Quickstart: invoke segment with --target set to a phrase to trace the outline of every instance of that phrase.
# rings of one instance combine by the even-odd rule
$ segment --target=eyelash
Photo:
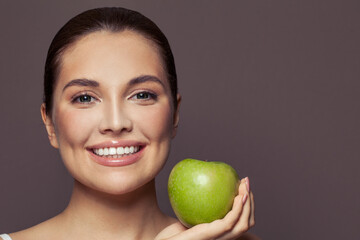
[[[81,104],[90,104],[97,100],[97,98],[93,97],[91,94],[87,93],[82,93],[82,94],[74,96],[71,100],[71,103],[76,104],[76,103]],[[146,101],[157,100],[157,94],[147,91],[141,91],[131,96],[130,99],[132,99],[136,101]],[[83,101],[82,103],[81,98],[85,97],[89,98],[89,101]],[[145,95],[146,98],[145,99],[140,96],[141,95]],[[136,97],[140,97],[141,98],[136,98]]]
[[[98,99],[94,97],[87,93],[82,93],[82,94],[74,96],[71,100],[72,103],[86,104],[90,104],[94,102],[94,101]],[[80,99],[81,98],[83,97],[89,97],[89,99],[90,101],[81,102]]]
[[[157,100],[157,95],[154,93],[147,91],[142,91],[140,92],[139,92],[130,97],[130,99],[133,99],[139,101],[144,101]],[[140,98],[135,98],[138,97],[140,96],[138,95],[147,95],[147,98],[146,99]]]

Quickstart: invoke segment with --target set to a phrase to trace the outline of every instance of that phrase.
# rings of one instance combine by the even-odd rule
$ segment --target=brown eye
[[[83,95],[79,97],[79,102],[90,102],[91,100],[91,96],[87,95]]]
[[[83,95],[78,96],[73,99],[72,102],[75,103],[82,103],[87,104],[92,102],[96,100],[95,98],[87,94],[83,94]]]
[[[136,94],[132,97],[132,98],[136,100],[149,100],[154,99],[154,100],[158,97],[154,94],[149,92],[140,92]]]
[[[149,98],[149,94],[147,92],[144,92],[136,94],[136,98],[139,99],[148,99]]]

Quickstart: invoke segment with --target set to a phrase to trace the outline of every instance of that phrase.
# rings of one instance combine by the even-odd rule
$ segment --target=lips
[[[91,158],[97,163],[104,166],[117,167],[129,165],[134,163],[138,161],[142,155],[145,147],[145,144],[137,142],[131,141],[111,141],[88,147],[87,149],[90,154]]]

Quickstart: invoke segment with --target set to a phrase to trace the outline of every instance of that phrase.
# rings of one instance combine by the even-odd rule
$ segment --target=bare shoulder
[[[40,233],[43,232],[47,229],[42,227],[43,226],[42,224],[38,224],[38,225],[32,227],[16,232],[9,234],[9,235],[12,239],[13,240],[31,240],[40,239],[42,238],[38,236],[45,235]]]
[[[51,236],[53,232],[54,224],[53,224],[55,220],[53,218],[48,220],[29,228],[16,232],[9,234],[9,235],[12,239],[13,240],[39,240],[44,239],[45,236]]]
[[[247,233],[243,234],[240,238],[237,239],[240,240],[261,240],[259,237],[253,234],[249,233]]]

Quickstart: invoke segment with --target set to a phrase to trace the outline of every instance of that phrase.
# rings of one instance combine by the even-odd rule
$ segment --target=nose
[[[128,111],[126,111],[125,107],[115,101],[114,101],[110,104],[104,104],[104,108],[102,112],[101,122],[99,127],[102,134],[115,134],[113,135],[119,134],[123,132],[128,132],[132,131],[133,125],[133,124],[128,113]]]

